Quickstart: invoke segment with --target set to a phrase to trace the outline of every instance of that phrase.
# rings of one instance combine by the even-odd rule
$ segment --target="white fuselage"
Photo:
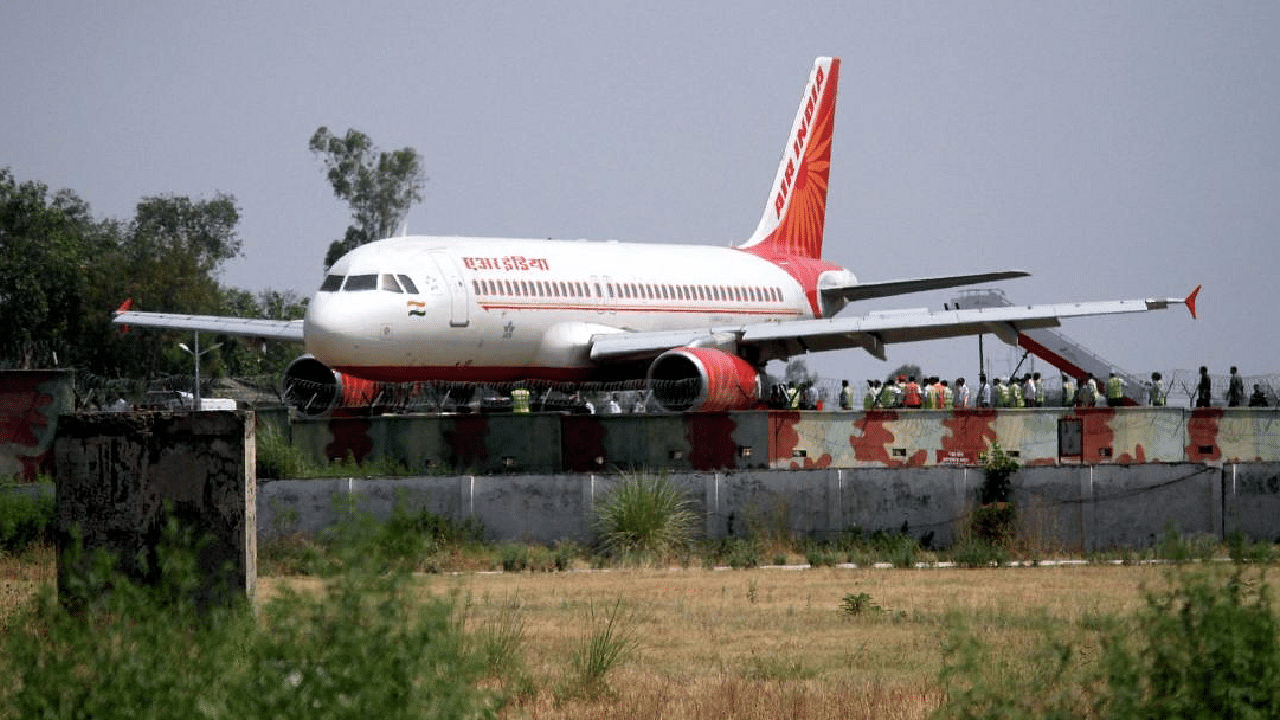
[[[670,330],[813,318],[815,313],[801,283],[780,266],[743,250],[706,246],[473,238],[403,237],[362,246],[337,262],[309,305],[304,328],[307,350],[332,368],[376,380],[435,380],[492,381],[528,378],[587,379],[599,374],[588,356],[591,336],[605,333]]]

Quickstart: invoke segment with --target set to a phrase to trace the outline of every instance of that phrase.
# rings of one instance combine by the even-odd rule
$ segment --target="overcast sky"
[[[1280,2],[883,3],[871,2],[606,3],[346,2],[0,2],[0,162],[18,177],[76,191],[100,217],[129,218],[142,196],[233,194],[241,207],[244,257],[229,264],[221,279],[232,286],[311,292],[318,284],[327,247],[350,223],[346,205],[334,198],[307,140],[318,126],[361,129],[383,149],[414,147],[426,161],[425,200],[408,216],[411,233],[736,244],[755,229],[813,57],[842,57],[824,254],[867,280],[1012,268],[1033,274],[1001,286],[1018,304],[1182,296],[1203,282],[1198,322],[1182,310],[1069,322],[1063,329],[1128,371],[1238,365],[1245,375],[1280,373],[1276,294],[1280,279]],[[891,346],[886,364],[855,350],[812,357],[809,365],[829,377],[874,378],[907,361],[948,377],[977,374],[975,339]],[[953,293],[940,291],[856,306],[844,313],[895,307],[940,307]],[[997,375],[1010,354],[996,351]]]

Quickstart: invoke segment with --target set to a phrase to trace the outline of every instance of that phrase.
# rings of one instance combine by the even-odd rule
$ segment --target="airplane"
[[[1023,330],[1058,326],[1063,318],[1142,312],[1185,303],[1194,318],[1198,288],[1186,297],[991,308],[895,311],[845,317],[836,314],[859,300],[1025,277],[1025,271],[1011,270],[861,283],[851,271],[821,258],[840,59],[821,57],[813,64],[760,220],[752,236],[737,246],[723,246],[498,238],[411,236],[388,238],[356,248],[333,264],[310,301],[304,320],[292,322],[145,312],[121,308],[112,321],[121,325],[168,328],[304,342],[306,352],[285,371],[286,392],[301,414],[320,415],[347,404],[371,401],[379,383],[434,381],[485,384],[644,379],[658,404],[670,411],[742,410],[757,406],[766,363],[809,352],[861,348],[883,361],[889,344],[988,333],[1016,346]]]

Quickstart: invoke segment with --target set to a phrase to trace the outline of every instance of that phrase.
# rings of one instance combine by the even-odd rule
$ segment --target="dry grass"
[[[517,696],[504,718],[843,718],[912,719],[925,717],[943,700],[938,679],[948,614],[957,614],[1010,658],[1028,654],[1038,641],[1041,618],[1068,621],[1099,613],[1125,613],[1141,605],[1141,587],[1164,585],[1164,570],[1146,567],[1089,566],[975,570],[963,569],[758,569],[746,571],[640,570],[546,574],[470,574],[422,579],[427,592],[468,596],[470,625],[507,622],[513,605],[518,606],[524,633],[520,670],[493,680]],[[570,694],[573,650],[587,631],[591,612],[620,599],[634,610],[642,641],[640,656],[608,675],[609,692],[585,696]],[[866,592],[880,609],[853,618],[839,606],[845,595]],[[267,592],[274,584],[293,580],[264,580]]]
[[[1166,572],[1158,567],[1078,566],[1064,567],[968,569],[877,569],[629,570],[559,573],[474,573],[421,577],[423,592],[467,598],[466,620],[471,627],[520,622],[519,657],[488,682],[512,696],[502,718],[666,718],[675,719],[872,718],[887,720],[924,718],[943,701],[939,675],[948,615],[958,616],[1006,658],[1027,657],[1038,642],[1041,620],[1070,621],[1102,613],[1123,615],[1142,605],[1142,587],[1164,587]],[[622,599],[641,638],[639,655],[609,673],[606,692],[573,692],[573,654],[600,610]],[[54,582],[52,551],[39,551],[33,559],[0,558],[0,624],[41,586]],[[260,599],[270,598],[285,583],[299,590],[318,590],[322,584],[314,578],[261,578]],[[845,595],[866,593],[879,610],[852,617],[840,609]]]

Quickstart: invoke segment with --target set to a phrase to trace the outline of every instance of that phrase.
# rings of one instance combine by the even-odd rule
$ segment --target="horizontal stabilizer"
[[[1017,270],[1001,271],[975,274],[895,280],[867,283],[838,287],[821,287],[824,298],[837,298],[847,303],[882,297],[893,296],[929,290],[945,289],[968,285],[993,282],[1030,276],[1028,272]]]

